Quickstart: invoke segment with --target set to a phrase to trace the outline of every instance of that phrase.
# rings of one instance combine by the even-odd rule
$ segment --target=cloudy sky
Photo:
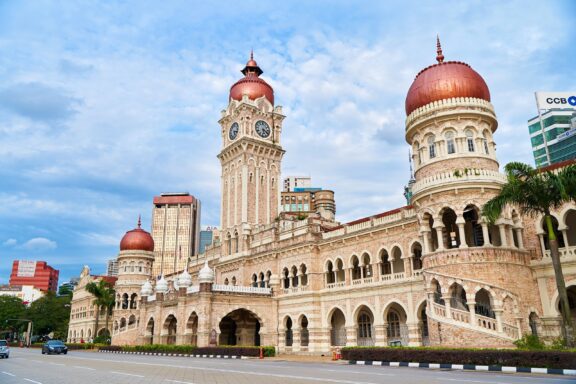
[[[202,225],[219,225],[219,164],[216,156],[221,146],[218,119],[227,102],[229,88],[239,77],[251,49],[285,111],[283,175],[311,175],[315,185],[336,191],[338,220],[349,221],[404,205],[403,186],[409,178],[408,147],[404,139],[404,104],[406,92],[419,70],[435,62],[436,34],[440,34],[446,59],[466,61],[486,79],[500,122],[495,138],[501,165],[515,159],[533,164],[526,123],[536,112],[534,90],[576,91],[574,32],[576,5],[575,1],[308,1],[86,1],[0,1],[0,283],[7,283],[13,259],[45,260],[61,271],[60,283],[78,275],[83,264],[90,264],[94,273],[103,273],[106,260],[116,256],[122,234],[135,226],[139,213],[149,230],[153,196],[166,191],[188,191],[203,201]]]

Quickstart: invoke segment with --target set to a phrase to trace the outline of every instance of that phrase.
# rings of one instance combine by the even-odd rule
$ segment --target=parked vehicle
[[[67,354],[68,350],[68,348],[62,341],[58,340],[50,340],[43,344],[42,349],[42,354],[50,354],[54,353],[61,354]]]
[[[9,358],[10,350],[7,340],[0,340],[0,357],[3,358]]]

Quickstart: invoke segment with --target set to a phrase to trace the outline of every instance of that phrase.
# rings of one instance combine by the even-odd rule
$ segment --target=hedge
[[[208,355],[243,356],[258,357],[260,352],[260,348],[263,348],[263,355],[266,357],[273,357],[275,354],[275,348],[271,346],[256,347],[250,346],[231,346],[203,347],[198,347],[191,345],[175,345],[153,344],[149,344],[145,345],[125,346],[110,345],[112,346],[100,346],[98,350],[105,351],[143,352],[152,353],[183,354]]]
[[[386,347],[347,347],[342,349],[342,356],[343,360],[364,361],[409,362],[482,365],[553,368],[562,369],[576,369],[576,353],[564,351],[536,351],[514,350],[478,349],[453,349]]]

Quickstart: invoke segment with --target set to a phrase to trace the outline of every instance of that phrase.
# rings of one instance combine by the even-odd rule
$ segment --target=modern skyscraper
[[[539,116],[534,117],[528,121],[528,125],[536,167],[542,167],[566,160],[576,158],[576,111],[572,109],[552,109],[546,111]],[[550,162],[548,162],[546,151],[547,146],[550,158]],[[545,141],[542,132],[542,125],[546,134],[546,139]]]
[[[106,275],[109,276],[118,276],[118,260],[116,259],[109,259],[107,263],[107,271]]]
[[[14,260],[12,270],[9,282],[10,286],[25,286],[29,285],[43,291],[57,291],[58,283],[59,271],[51,267],[44,261]]]
[[[213,228],[208,226],[205,230],[201,230],[200,233],[199,254],[204,253],[206,246],[212,244],[213,238]]]
[[[198,254],[199,246],[200,201],[188,193],[164,193],[153,198],[152,229],[151,233],[155,244],[154,249],[155,258],[153,266],[153,275],[158,276],[183,270],[187,264],[189,258]]]

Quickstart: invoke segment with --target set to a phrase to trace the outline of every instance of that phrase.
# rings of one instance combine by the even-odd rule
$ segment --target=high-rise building
[[[187,264],[189,258],[198,254],[199,246],[200,201],[188,193],[164,193],[159,196],[154,197],[152,217],[152,237],[154,241],[154,250],[155,258],[153,266],[153,275],[158,276],[183,270]]]
[[[106,275],[109,276],[118,276],[118,260],[116,259],[109,259],[107,263],[107,271]]]
[[[553,109],[545,111],[541,116],[534,117],[528,121],[528,126],[530,134],[532,148],[536,166],[541,167],[549,165],[566,160],[576,158],[576,111],[569,109]],[[542,134],[542,124],[546,135],[546,143]],[[546,151],[547,146],[550,158],[550,162],[548,162]]]
[[[217,229],[208,226],[205,230],[201,230],[200,233],[199,254],[204,253],[206,246],[212,244],[213,238],[213,229]]]
[[[9,282],[10,286],[32,286],[43,291],[57,291],[58,283],[59,271],[51,267],[44,261],[14,260]]]
[[[293,191],[297,188],[311,188],[311,177],[307,176],[290,176],[284,179],[284,192],[289,192]]]

